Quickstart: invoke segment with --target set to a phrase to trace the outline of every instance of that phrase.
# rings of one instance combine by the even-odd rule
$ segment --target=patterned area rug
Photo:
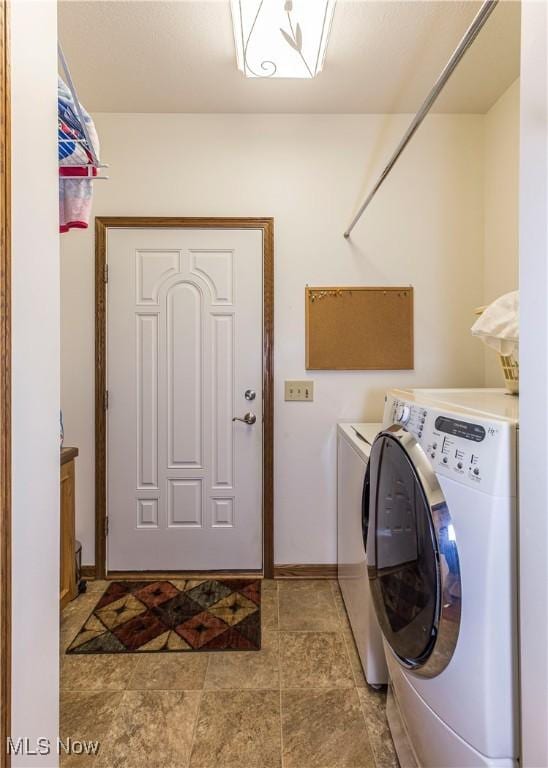
[[[67,650],[67,654],[99,654],[103,653],[260,650],[261,644],[261,581],[246,579],[203,580],[140,582],[111,582],[87,620]]]

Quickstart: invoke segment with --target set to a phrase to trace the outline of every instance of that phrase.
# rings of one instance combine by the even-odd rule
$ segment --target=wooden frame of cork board
[[[414,311],[412,287],[307,287],[305,291],[306,335],[306,370],[410,370],[414,368]]]

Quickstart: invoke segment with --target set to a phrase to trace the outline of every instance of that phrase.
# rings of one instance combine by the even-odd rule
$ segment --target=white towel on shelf
[[[517,358],[519,351],[519,292],[515,291],[501,296],[486,308],[471,328],[472,334],[482,339],[485,344],[504,356],[512,355]]]

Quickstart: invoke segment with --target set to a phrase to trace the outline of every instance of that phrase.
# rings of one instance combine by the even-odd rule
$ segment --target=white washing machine
[[[339,424],[337,432],[338,518],[338,579],[366,679],[370,685],[376,686],[388,683],[388,674],[381,632],[371,600],[366,565],[364,532],[367,528],[367,518],[369,506],[367,469],[371,445],[383,425],[379,424]]]
[[[375,439],[370,456],[370,512],[367,556],[372,598],[383,633],[391,682],[388,717],[402,768],[415,765],[421,768],[513,768],[518,765],[519,737],[517,620],[517,482],[518,399],[500,390],[393,390],[387,395],[382,433]]]

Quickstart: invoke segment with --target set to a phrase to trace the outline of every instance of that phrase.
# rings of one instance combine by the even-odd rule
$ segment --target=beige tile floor
[[[62,767],[82,766],[100,768],[328,768],[396,768],[398,764],[384,715],[385,695],[366,686],[337,582],[326,581],[263,581],[263,618],[262,649],[258,652],[192,653],[66,656],[64,652],[107,584],[90,581],[87,592],[64,609],[61,624],[61,737],[101,741],[99,756],[63,756]]]

